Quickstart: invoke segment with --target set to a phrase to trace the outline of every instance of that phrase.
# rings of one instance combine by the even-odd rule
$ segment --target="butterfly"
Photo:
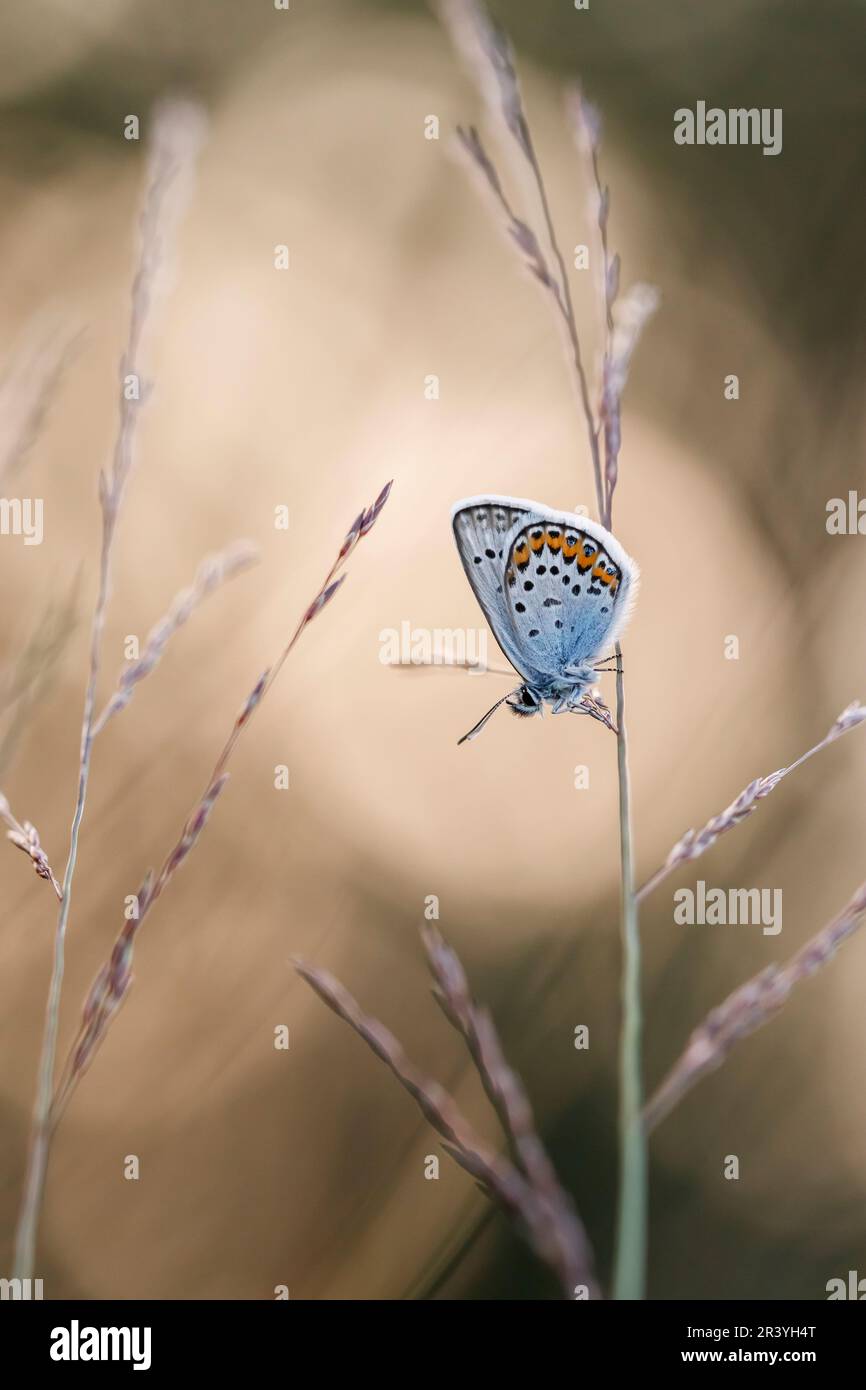
[[[480,496],[461,500],[452,508],[452,527],[466,576],[502,651],[524,682],[498,701],[459,742],[473,739],[503,703],[522,717],[542,713],[545,702],[555,713],[572,712],[598,714],[589,691],[596,681],[598,657],[622,634],[635,600],[640,570],[611,533],[599,523],[581,515],[554,510],[537,502],[500,496]]]

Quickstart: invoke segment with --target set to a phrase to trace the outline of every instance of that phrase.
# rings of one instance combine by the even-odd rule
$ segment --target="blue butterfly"
[[[639,569],[611,533],[599,523],[580,515],[556,511],[533,501],[496,496],[480,496],[459,501],[452,510],[452,523],[458,551],[471,586],[501,650],[522,678],[524,683],[497,702],[459,742],[473,739],[503,702],[519,715],[527,716],[542,712],[546,702],[555,712],[594,713],[587,705],[587,692],[596,681],[598,656],[614,644],[629,618],[637,590]]]

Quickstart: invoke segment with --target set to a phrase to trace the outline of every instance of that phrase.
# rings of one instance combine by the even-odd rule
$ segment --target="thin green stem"
[[[646,1272],[648,1187],[646,1140],[642,1123],[641,1006],[641,964],[638,910],[634,887],[628,746],[625,718],[624,682],[620,663],[616,678],[620,807],[623,972],[622,979],[622,1021],[620,1055],[620,1176],[613,1288],[614,1298],[621,1300],[638,1300],[644,1297]],[[621,657],[621,647],[616,644],[617,657]]]
[[[103,542],[99,593],[92,626],[90,671],[84,709],[78,789],[55,937],[53,966],[47,1003],[26,1180],[16,1235],[13,1277],[24,1279],[33,1277],[37,1234],[52,1136],[52,1107],[60,1007],[65,964],[65,944],[81,824],[84,812],[91,763],[92,731],[101,644],[109,582],[109,561],[113,527],[108,527]]]
[[[54,945],[54,955],[43,1033],[26,1176],[16,1235],[14,1273],[17,1278],[32,1278],[39,1219],[56,1116],[53,1110],[55,1066],[65,959],[65,947],[80,835],[90,774],[96,698],[106,614],[111,586],[111,558],[118,517],[133,459],[133,449],[140,406],[148,394],[128,396],[125,385],[132,376],[141,384],[136,364],[154,292],[154,283],[163,255],[162,217],[166,192],[184,165],[191,167],[200,132],[200,117],[193,107],[180,103],[167,103],[154,115],[149,180],[140,221],[138,257],[132,287],[129,333],[120,368],[119,424],[109,474],[100,473],[102,537],[98,594],[91,626],[89,674],[84,705],[77,793]]]

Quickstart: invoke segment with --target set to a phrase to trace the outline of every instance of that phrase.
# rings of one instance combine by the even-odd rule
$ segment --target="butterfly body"
[[[458,551],[471,586],[501,649],[524,682],[495,706],[465,738],[474,737],[499,704],[506,703],[519,715],[533,715],[549,704],[555,712],[595,712],[587,706],[588,693],[597,679],[596,662],[616,641],[629,617],[640,571],[614,536],[598,522],[574,513],[561,512],[529,500],[492,495],[463,499],[452,510],[452,523]]]

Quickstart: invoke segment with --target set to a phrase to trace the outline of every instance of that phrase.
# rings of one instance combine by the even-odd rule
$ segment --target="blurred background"
[[[293,974],[292,955],[330,968],[494,1141],[497,1133],[465,1053],[431,999],[417,930],[430,894],[531,1095],[541,1130],[609,1277],[615,1205],[619,928],[615,742],[601,725],[581,718],[518,722],[502,712],[471,746],[455,743],[503,689],[495,676],[389,670],[380,659],[386,629],[476,629],[483,624],[452,544],[448,511],[457,497],[489,491],[593,508],[585,434],[550,308],[453,155],[452,128],[481,117],[478,95],[424,4],[293,0],[288,12],[226,0],[7,1],[0,16],[0,304],[4,451],[60,362],[40,430],[2,481],[2,495],[44,498],[44,544],[1,537],[2,787],[19,819],[32,819],[58,872],[68,847],[99,540],[96,478],[112,447],[149,113],[167,91],[200,98],[211,126],[147,356],[153,387],[118,541],[101,691],[110,692],[130,634],[142,640],[207,554],[244,535],[261,546],[262,563],[207,602],[97,746],[71,916],[60,1053],[70,1045],[84,995],[121,926],[124,899],[171,847],[254,680],[279,653],[355,516],[393,476],[394,494],[336,600],[306,633],[237,751],[231,781],[200,844],[140,932],[134,988],[56,1135],[37,1262],[47,1297],[268,1298],[283,1283],[293,1299],[548,1298],[557,1288],[464,1174],[443,1157],[438,1182],[423,1177],[438,1142],[390,1074]],[[492,4],[515,44],[529,117],[563,247],[595,242],[585,172],[563,116],[563,85],[578,76],[606,119],[602,159],[624,279],[656,283],[663,301],[638,350],[627,393],[615,531],[643,568],[643,590],[625,646],[639,880],[649,876],[687,827],[701,825],[753,779],[798,757],[866,687],[864,538],[826,534],[827,500],[866,490],[863,395],[864,18],[859,4],[611,0],[579,13],[568,0]],[[827,1280],[866,1267],[866,1059],[862,1038],[866,940],[858,939],[693,1093],[652,1137],[651,1297],[822,1299]],[[657,891],[644,908],[647,1088],[656,1086],[706,1012],[763,965],[786,958],[846,902],[863,878],[864,730],[856,730],[785,781],[749,822]],[[11,845],[0,857],[0,1266],[8,1269],[24,1165],[57,905]],[[674,145],[673,112],[697,104],[783,108],[783,153]],[[784,928],[675,926],[672,891],[699,878],[714,886],[782,888]],[[590,275],[571,276],[590,362],[597,344]],[[142,140],[123,139],[127,115],[140,116]],[[289,246],[290,270],[274,269],[275,245]],[[276,764],[290,768],[289,791],[274,789]],[[739,375],[739,400],[724,399],[727,374]],[[739,1181],[722,1176],[729,1154],[740,1157]],[[589,1026],[589,1050],[572,1046],[577,1025]]]

